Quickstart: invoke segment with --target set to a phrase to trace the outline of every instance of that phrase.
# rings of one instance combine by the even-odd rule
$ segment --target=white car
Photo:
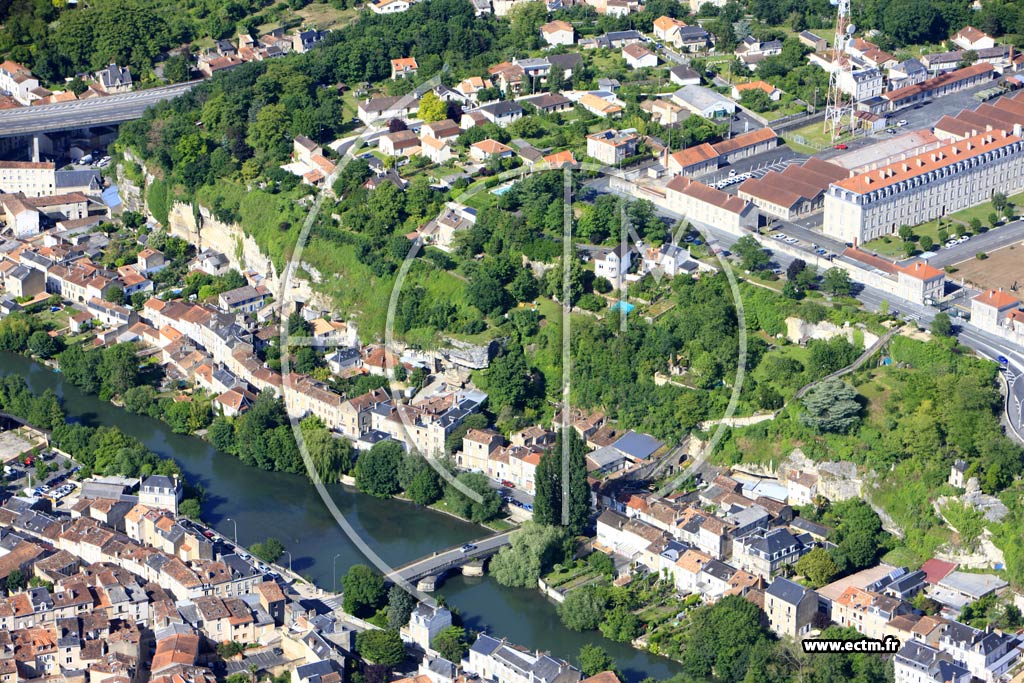
[[[897,127],[902,127],[907,126],[909,122],[904,119],[902,119],[897,122]]]
[[[737,175],[737,172],[734,170],[730,170],[728,173],[729,177],[733,177]]]
[[[957,239],[958,243],[961,243],[969,241],[970,237],[969,235],[964,235]]]

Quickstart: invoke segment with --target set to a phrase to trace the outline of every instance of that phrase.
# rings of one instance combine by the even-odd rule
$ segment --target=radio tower
[[[852,63],[846,51],[846,43],[856,30],[854,24],[849,24],[850,0],[830,0],[837,8],[837,16],[833,47],[833,59],[826,102],[824,132],[830,134],[833,142],[840,136],[844,122],[847,117],[852,131],[854,106],[844,103],[840,83],[841,73],[852,71]]]

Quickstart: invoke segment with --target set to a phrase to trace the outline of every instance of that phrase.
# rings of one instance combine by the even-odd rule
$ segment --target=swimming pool
[[[612,310],[617,311],[621,310],[628,314],[634,310],[635,306],[625,301],[620,300],[611,304],[610,307]]]

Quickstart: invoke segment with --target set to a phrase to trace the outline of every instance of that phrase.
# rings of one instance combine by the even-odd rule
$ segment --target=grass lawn
[[[302,19],[304,26],[313,26],[321,30],[341,27],[351,22],[358,14],[358,8],[354,7],[340,10],[325,2],[314,2],[296,12]]]
[[[785,136],[787,143],[797,151],[819,151],[830,147],[834,144],[829,133],[825,132],[823,123],[819,122],[788,132]],[[839,141],[847,140],[851,137],[848,133],[839,138]]]

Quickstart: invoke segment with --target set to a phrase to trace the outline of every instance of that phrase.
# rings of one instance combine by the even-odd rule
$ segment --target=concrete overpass
[[[454,569],[472,565],[482,567],[482,562],[495,554],[503,547],[509,544],[512,531],[499,533],[470,543],[476,548],[463,552],[462,545],[450,548],[419,559],[397,568],[385,578],[393,580],[397,577],[418,585],[420,590],[431,591],[435,589],[445,574]]]
[[[39,134],[87,128],[95,126],[114,125],[141,117],[146,109],[162,101],[174,98],[190,90],[198,81],[189,82],[72,102],[0,110],[0,138],[33,136]]]

